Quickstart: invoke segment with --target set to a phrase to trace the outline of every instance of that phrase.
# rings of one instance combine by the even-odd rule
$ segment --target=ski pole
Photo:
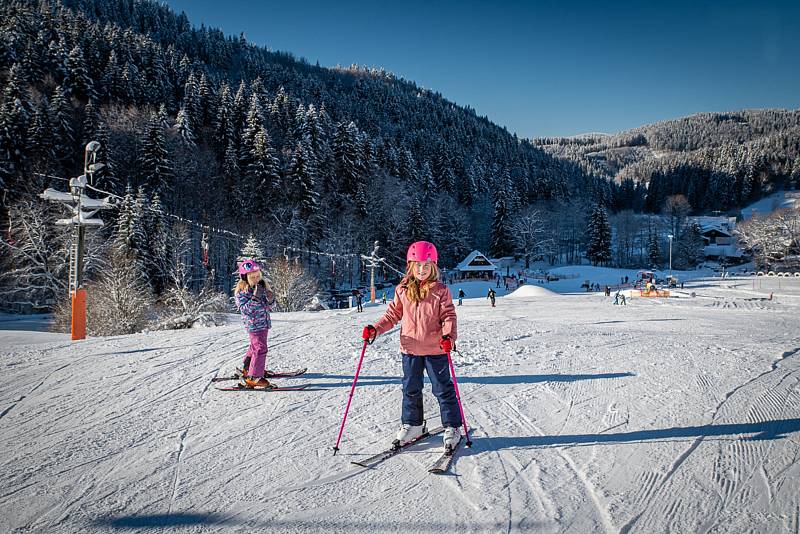
[[[469,432],[464,413],[463,407],[461,401],[460,394],[455,373],[454,367],[451,356],[451,352],[447,352],[448,361],[450,369],[454,387],[459,408],[465,433],[466,441],[466,447],[472,447],[472,442],[469,437]]]
[[[334,457],[340,448],[338,446],[340,442],[354,392],[362,364],[367,345],[368,345],[368,341],[365,338],[361,354],[357,367],[347,403],[335,446],[333,447]]]

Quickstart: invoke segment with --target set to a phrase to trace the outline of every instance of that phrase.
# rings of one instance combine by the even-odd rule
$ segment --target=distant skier
[[[494,289],[490,288],[487,294],[487,298],[490,299],[492,308],[493,307],[495,307],[496,295]]]
[[[374,325],[366,325],[361,336],[366,340],[373,340],[378,335],[387,332],[402,320],[400,334],[400,347],[402,355],[403,381],[402,425],[396,436],[394,445],[402,445],[418,438],[424,433],[423,402],[423,375],[426,370],[439,404],[442,424],[445,428],[443,441],[445,448],[453,448],[461,439],[460,429],[462,422],[446,354],[452,350],[457,336],[457,318],[450,291],[447,286],[439,282],[438,254],[434,244],[424,241],[417,241],[408,248],[406,274],[396,289],[394,298],[381,318]]]
[[[386,304],[387,302],[387,295],[385,290],[382,294],[381,300],[382,304]]]
[[[461,306],[463,303],[463,298],[466,296],[464,291],[462,290],[464,289],[459,289],[458,296],[458,306]]]
[[[357,290],[356,295],[357,312],[363,312],[363,296],[361,292]]]
[[[235,288],[235,300],[249,335],[250,344],[244,360],[242,369],[243,373],[240,383],[243,387],[252,388],[264,388],[272,386],[265,377],[266,363],[268,348],[267,342],[268,332],[271,327],[270,311],[275,302],[274,294],[262,275],[261,268],[255,260],[249,259],[239,262],[238,271],[240,278]]]

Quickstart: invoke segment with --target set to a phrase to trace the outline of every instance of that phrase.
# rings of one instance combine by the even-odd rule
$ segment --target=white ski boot
[[[403,424],[399,431],[396,433],[396,438],[393,443],[394,446],[402,446],[419,438],[426,431],[425,424],[421,425],[415,425]]]
[[[459,427],[446,427],[444,432],[443,439],[443,444],[446,451],[454,449],[461,439],[461,433]]]

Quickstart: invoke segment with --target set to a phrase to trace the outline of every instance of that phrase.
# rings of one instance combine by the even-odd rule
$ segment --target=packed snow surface
[[[519,290],[526,298],[500,298],[492,309],[481,286],[458,308],[459,336],[454,360],[474,447],[460,450],[449,475],[432,475],[426,471],[442,446],[437,436],[368,470],[349,463],[385,449],[399,424],[401,393],[397,327],[368,347],[338,456],[331,455],[360,352],[360,328],[377,320],[385,307],[274,315],[270,341],[269,369],[310,368],[306,376],[278,381],[282,384],[312,384],[315,390],[299,392],[221,392],[210,383],[211,377],[230,374],[245,350],[247,336],[235,315],[228,326],[72,341],[65,336],[15,329],[0,331],[0,463],[0,531],[50,532],[178,531],[361,532],[798,532],[800,503],[800,287],[795,279],[709,278],[692,281],[668,299],[630,298],[628,306],[615,306],[601,293],[551,294],[536,285]],[[425,408],[431,426],[438,424],[438,406],[426,386]]]

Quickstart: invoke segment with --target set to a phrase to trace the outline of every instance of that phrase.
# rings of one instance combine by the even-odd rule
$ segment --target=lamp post
[[[673,236],[674,235],[670,234],[668,235],[669,241],[669,263],[670,279],[672,279],[672,248]]]

